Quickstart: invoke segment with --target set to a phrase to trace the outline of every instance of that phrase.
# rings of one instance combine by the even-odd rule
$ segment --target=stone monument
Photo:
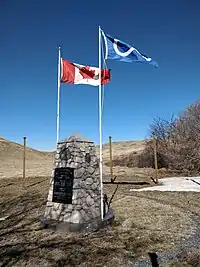
[[[65,140],[58,143],[55,158],[55,165],[52,173],[49,192],[44,217],[45,224],[57,229],[74,230],[84,230],[88,228],[98,228],[101,221],[101,194],[99,176],[99,161],[97,157],[94,143],[80,136],[74,135]]]

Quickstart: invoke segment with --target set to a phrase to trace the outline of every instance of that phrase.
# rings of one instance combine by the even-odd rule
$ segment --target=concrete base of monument
[[[97,231],[109,225],[111,225],[114,220],[114,214],[112,210],[110,209],[105,215],[103,222],[99,217],[85,223],[78,223],[60,222],[55,220],[45,219],[43,216],[42,221],[42,223],[45,229],[48,229],[53,231],[70,232],[84,232],[84,233],[88,232],[92,232]]]

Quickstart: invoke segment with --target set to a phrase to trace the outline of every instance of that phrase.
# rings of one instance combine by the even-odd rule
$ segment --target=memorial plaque
[[[72,168],[62,167],[64,168],[55,168],[54,180],[53,195],[53,199],[52,201],[54,202],[66,204],[72,204],[73,186],[74,173],[74,169]]]

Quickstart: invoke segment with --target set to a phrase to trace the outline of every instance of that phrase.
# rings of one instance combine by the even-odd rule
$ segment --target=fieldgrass
[[[22,169],[23,149],[21,145],[0,138],[0,266],[29,267],[61,266],[130,267],[137,259],[148,258],[148,252],[168,251],[173,250],[188,236],[196,230],[192,219],[200,214],[200,194],[190,192],[160,192],[154,191],[130,192],[130,188],[138,188],[142,186],[130,185],[120,185],[113,199],[111,206],[114,211],[115,219],[113,225],[93,233],[86,234],[54,232],[43,228],[41,220],[44,213],[49,186],[50,177],[53,165],[54,153],[50,152],[43,152],[28,148],[26,154],[26,181],[22,180]],[[117,181],[126,181],[135,182],[139,181],[148,182],[152,187],[153,183],[150,178],[153,174],[153,169],[130,168],[123,166],[115,166],[113,170]],[[131,142],[113,143],[113,156],[119,158],[120,156],[135,152],[140,153],[144,146],[144,142],[129,141]],[[185,254],[181,255],[179,261],[172,261],[166,266],[170,267],[187,266],[198,266],[199,260],[199,250],[190,250]],[[104,189],[110,199],[116,187],[116,185],[105,185]],[[109,148],[106,144],[103,151],[105,163],[109,161]],[[109,167],[104,165],[104,181],[109,181]],[[175,175],[165,170],[159,170],[160,177]]]
[[[173,250],[181,240],[191,234],[191,230],[195,230],[192,223],[193,216],[200,214],[200,197],[198,193],[182,193],[178,192],[174,193],[164,192],[129,192],[130,186],[120,186],[113,200],[112,205],[116,218],[112,225],[95,233],[86,234],[53,232],[42,228],[41,219],[44,213],[49,184],[49,177],[36,177],[32,178],[28,178],[23,189],[23,182],[21,178],[2,179],[0,189],[0,200],[1,216],[7,219],[0,221],[0,266],[106,266],[125,266],[142,257],[148,257],[147,253],[153,251],[166,251]],[[174,264],[184,263],[185,259],[195,262],[197,259],[196,252],[188,252],[189,256],[184,255],[180,262]],[[110,198],[115,188],[114,185],[105,186],[105,190]],[[122,176],[117,179],[124,179]],[[141,176],[136,179],[141,180]]]

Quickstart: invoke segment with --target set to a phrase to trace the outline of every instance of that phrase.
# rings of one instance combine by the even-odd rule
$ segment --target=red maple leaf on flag
[[[81,68],[80,69],[80,73],[83,77],[83,79],[94,79],[96,78],[95,71],[96,70],[91,70],[90,67],[86,66]]]

